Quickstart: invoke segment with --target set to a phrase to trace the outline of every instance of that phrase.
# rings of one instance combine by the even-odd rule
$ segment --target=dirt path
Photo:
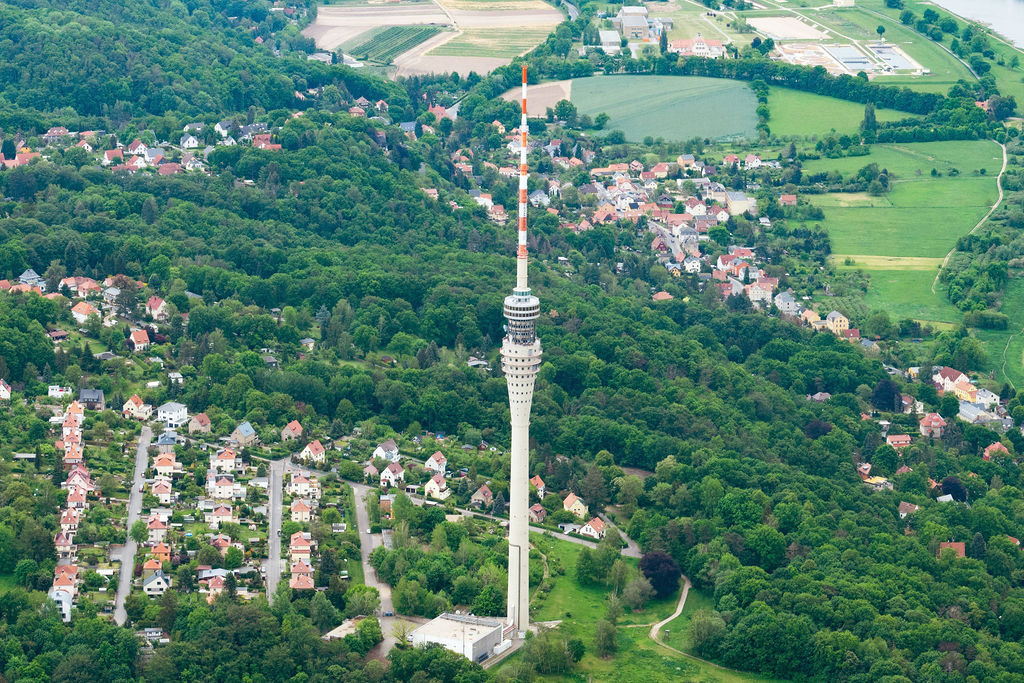
[[[688,578],[683,576],[684,583],[678,604],[673,614],[652,626],[649,635],[656,644],[684,657],[693,660],[722,671],[743,675],[743,672],[726,667],[685,652],[669,645],[665,643],[660,639],[659,634],[665,626],[680,615],[684,608],[687,597],[692,584]]]
[[[990,217],[1002,202],[1004,197],[1004,193],[1002,183],[1002,179],[1006,170],[1008,161],[1007,152],[1005,145],[997,142],[1002,151],[1002,164],[1001,169],[996,179],[997,183],[998,196],[996,201],[985,215],[966,235],[974,234]],[[949,260],[956,250],[955,245],[945,256],[932,284],[931,291],[935,294],[938,281],[942,271],[947,265]]]

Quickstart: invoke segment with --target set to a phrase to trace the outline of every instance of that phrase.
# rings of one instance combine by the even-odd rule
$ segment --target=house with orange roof
[[[136,353],[148,350],[151,342],[147,331],[142,329],[132,330],[126,343],[128,344],[129,349]]]
[[[539,475],[536,475],[530,479],[529,482],[536,490],[539,498],[543,499],[546,493],[546,489],[545,484],[543,480]]]
[[[936,413],[927,413],[920,421],[919,426],[919,430],[922,436],[934,438],[941,438],[944,430],[947,425],[946,420]]]
[[[145,421],[151,418],[153,411],[153,406],[145,403],[137,394],[133,394],[123,405],[122,412],[124,417],[134,419]]]
[[[990,461],[993,455],[1001,455],[1008,456],[1010,451],[1000,442],[994,442],[985,448],[983,452],[983,460]]]
[[[207,416],[205,412],[194,415],[188,423],[188,434],[201,433],[210,433],[212,426],[211,422],[208,416]]]
[[[580,534],[599,540],[603,538],[605,534],[606,526],[604,522],[599,517],[594,517],[579,529]]]
[[[99,311],[88,302],[82,301],[73,306],[71,310],[72,316],[78,324],[85,324],[90,316],[99,316]]]
[[[154,469],[158,475],[169,477],[176,473],[180,473],[180,468],[173,453],[164,453],[157,456],[154,462]]]
[[[149,533],[148,542],[151,544],[156,544],[164,541],[167,533],[167,524],[157,517],[154,516],[150,518],[147,524],[147,528]]]
[[[161,505],[168,505],[173,503],[173,490],[170,482],[165,479],[157,479],[151,486],[151,493],[157,497]]]
[[[424,491],[425,496],[437,500],[446,500],[451,494],[451,490],[448,486],[443,474],[437,473],[425,484]]]
[[[298,575],[292,576],[289,581],[289,587],[294,590],[313,590],[315,586],[313,578],[307,574]]]
[[[171,562],[171,552],[170,547],[166,544],[161,542],[154,547],[152,551],[154,558],[161,562]]]
[[[309,522],[311,519],[311,513],[312,509],[308,503],[301,498],[297,498],[292,502],[290,507],[291,521],[302,523]]]

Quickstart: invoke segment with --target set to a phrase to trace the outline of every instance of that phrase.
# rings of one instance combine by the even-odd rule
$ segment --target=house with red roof
[[[920,420],[919,429],[922,436],[934,438],[941,438],[944,429],[947,425],[946,421],[937,413],[928,413]]]
[[[311,462],[322,463],[326,461],[326,453],[325,448],[319,440],[313,440],[303,448],[299,455],[299,457]]]
[[[151,342],[147,331],[143,329],[131,331],[127,343],[128,347],[134,352],[143,352],[149,349]]]
[[[145,309],[146,314],[151,316],[154,320],[161,320],[166,318],[167,312],[166,302],[162,299],[154,295],[148,299]]]
[[[281,429],[281,440],[284,441],[300,438],[303,433],[303,427],[297,420],[293,420]]]
[[[985,448],[983,452],[983,460],[990,461],[993,455],[1001,455],[1008,456],[1010,451],[1000,442],[994,442]]]
[[[966,555],[964,542],[941,542],[937,552],[937,556],[940,560],[944,550],[948,549],[953,550],[958,558],[964,558]]]
[[[605,536],[606,525],[599,517],[594,517],[579,529],[580,534],[599,540]]]

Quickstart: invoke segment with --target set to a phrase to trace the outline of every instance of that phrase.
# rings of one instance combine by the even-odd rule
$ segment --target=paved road
[[[126,531],[127,538],[119,558],[121,562],[119,580],[115,601],[114,620],[119,625],[124,625],[127,619],[125,607],[125,600],[130,591],[134,572],[135,556],[137,549],[137,544],[130,538],[130,531],[133,524],[138,520],[142,506],[143,494],[139,489],[144,483],[144,477],[148,464],[148,448],[153,435],[150,426],[146,425],[142,428],[136,453],[134,477],[130,492],[127,514]]]
[[[269,510],[270,520],[268,542],[268,558],[263,562],[268,600],[272,602],[282,573],[281,545],[282,505],[282,494],[284,473],[288,459],[269,462]]]
[[[376,571],[370,564],[369,557],[372,550],[383,543],[382,535],[369,533],[370,526],[369,516],[366,507],[366,498],[371,488],[367,485],[349,482],[354,491],[358,531],[360,539],[362,564],[365,584],[377,588],[380,594],[381,614],[394,613],[390,586],[378,578]],[[386,637],[391,635],[388,629],[384,631]]]

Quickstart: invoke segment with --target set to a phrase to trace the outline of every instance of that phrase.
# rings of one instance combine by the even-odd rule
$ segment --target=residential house
[[[294,532],[289,539],[289,557],[292,564],[301,560],[309,561],[311,556],[312,548],[312,541],[311,537],[308,533],[300,532]]]
[[[488,486],[484,483],[477,491],[473,493],[470,499],[470,504],[480,509],[490,508],[493,503],[493,495]]]
[[[938,388],[945,392],[950,392],[955,390],[956,385],[960,382],[970,382],[969,378],[963,373],[953,368],[946,366],[933,369],[932,380]]]
[[[849,319],[837,311],[832,311],[825,317],[826,328],[831,332],[837,336],[843,336],[845,330],[849,329]]]
[[[151,342],[147,331],[142,329],[132,330],[127,341],[127,346],[134,352],[142,352],[148,350]]]
[[[212,529],[219,529],[222,524],[227,523],[232,523],[236,521],[232,507],[228,505],[221,504],[216,506],[213,510],[206,513],[204,520]]]
[[[309,504],[299,497],[292,502],[290,507],[291,521],[301,523],[310,521],[312,509]]]
[[[985,388],[982,388],[977,390],[974,402],[978,403],[984,406],[986,410],[990,410],[994,407],[999,405],[1000,401],[999,395]]]
[[[957,398],[962,401],[967,401],[973,403],[977,403],[977,397],[978,389],[968,380],[960,380],[953,386],[953,391]]]
[[[300,560],[297,562],[290,565],[290,574],[293,576],[306,575],[311,577],[314,572],[312,567],[306,560]]]
[[[143,590],[148,596],[155,597],[161,596],[164,592],[170,588],[171,584],[171,578],[164,574],[163,570],[158,570],[143,581]]]
[[[159,297],[155,296],[151,296],[148,300],[145,309],[146,314],[157,320],[161,320],[166,319],[168,313],[168,309],[165,301]]]
[[[425,496],[431,498],[438,500],[445,500],[451,495],[451,491],[448,487],[443,474],[437,473],[427,482],[424,488]]]
[[[300,438],[303,434],[303,428],[297,420],[293,420],[286,425],[281,431],[281,440],[286,441]]]
[[[600,518],[594,517],[580,528],[578,533],[599,540],[603,538],[605,534],[606,525]]]
[[[99,311],[88,302],[83,301],[76,304],[71,310],[72,315],[75,321],[80,325],[85,324],[90,316],[99,316]]]
[[[937,556],[940,560],[944,553],[942,552],[948,549],[953,551],[958,558],[964,558],[966,554],[965,542],[941,542],[937,551]]]
[[[249,421],[244,421],[236,427],[230,436],[231,441],[235,442],[240,447],[249,447],[259,443],[259,438],[255,430]]]
[[[323,463],[326,461],[326,452],[324,447],[319,440],[314,440],[306,445],[298,456],[308,462]]]
[[[919,506],[905,501],[899,502],[898,511],[900,519],[904,519],[909,515],[914,513],[919,510]]]
[[[174,453],[164,453],[157,456],[154,462],[153,468],[158,475],[170,477],[179,469]]]
[[[572,512],[577,518],[586,519],[589,515],[589,511],[587,506],[582,499],[581,499],[573,493],[569,493],[563,501],[563,509]]]
[[[363,470],[364,478],[366,480],[373,479],[379,477],[379,470],[371,463],[367,463]]]
[[[380,474],[380,486],[383,488],[388,488],[404,482],[404,469],[399,463],[391,462]]]
[[[11,398],[11,387],[4,379],[0,379],[0,400],[9,401]]]
[[[986,461],[990,461],[993,455],[1000,455],[1009,456],[1009,450],[1000,442],[994,442],[985,448],[983,452],[983,459]]]
[[[81,389],[79,393],[79,403],[86,409],[100,411],[105,410],[105,396],[103,390],[95,389]]]
[[[794,316],[799,314],[802,307],[796,299],[791,291],[785,291],[777,294],[774,298],[775,305],[781,314]]]
[[[386,441],[379,444],[373,452],[372,457],[375,458],[382,458],[391,462],[398,462],[400,456],[398,446],[394,439],[389,439]]]
[[[531,522],[539,524],[543,522],[547,514],[547,510],[538,503],[529,508],[529,519]]]
[[[188,424],[188,434],[201,433],[210,433],[212,426],[211,421],[205,412],[194,415],[190,420]]]
[[[236,451],[230,448],[225,448],[218,451],[210,456],[210,467],[214,472],[221,473],[232,473],[243,469],[243,464]]]
[[[305,574],[291,576],[289,580],[289,587],[293,590],[315,590],[315,585],[314,580],[311,575]]]
[[[695,38],[670,41],[668,45],[668,52],[677,54],[683,57],[697,57],[714,59],[726,56],[726,50],[722,41],[710,39],[705,39],[699,32]]]
[[[148,532],[149,533],[148,540],[149,544],[156,544],[165,541],[167,532],[167,524],[156,516],[150,518],[147,524]]]
[[[234,497],[235,493],[235,482],[233,476],[229,475],[217,475],[207,480],[207,491],[214,499],[230,499]]]
[[[536,475],[530,479],[529,482],[536,490],[539,498],[541,499],[545,498],[546,490],[545,484],[543,480],[539,475]]]
[[[168,402],[158,407],[157,412],[157,419],[164,423],[166,429],[177,429],[187,424],[188,420],[187,407],[181,403],[175,402]]]
[[[171,484],[167,479],[157,479],[151,486],[151,493],[157,497],[161,505],[169,505],[173,503],[173,492]]]
[[[423,465],[426,469],[436,473],[442,474],[446,471],[447,459],[440,451],[437,451],[429,457]]]
[[[890,446],[896,449],[902,448],[911,445],[911,436],[906,434],[891,434],[886,436],[886,443]]]
[[[945,420],[937,413],[929,413],[920,419],[919,429],[922,436],[934,438],[941,438],[944,430],[947,424]]]

